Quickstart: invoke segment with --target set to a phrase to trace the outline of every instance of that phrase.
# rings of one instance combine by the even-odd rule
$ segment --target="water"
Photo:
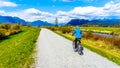
[[[93,32],[93,34],[94,34],[107,37],[118,37],[118,35],[114,35],[102,33]],[[85,31],[84,33],[86,33]]]
[[[95,34],[102,36],[109,37],[113,37],[117,35],[114,35],[108,34],[98,33],[92,33]]]

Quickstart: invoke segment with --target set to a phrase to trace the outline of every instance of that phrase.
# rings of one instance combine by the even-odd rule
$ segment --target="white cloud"
[[[0,7],[16,7],[18,5],[16,4],[15,3],[4,0],[0,0]]]
[[[50,13],[46,12],[43,12],[34,8],[30,8],[25,10],[20,11],[8,12],[7,12],[4,14],[1,15],[14,16],[16,16],[21,18],[27,21],[31,21],[40,20],[51,22],[53,22],[55,18],[53,20],[54,15]]]
[[[0,15],[3,15],[1,14],[5,15],[5,11],[4,10],[0,10]]]
[[[118,3],[116,3],[112,1],[110,1],[110,2],[106,4],[102,7],[86,6],[88,7],[75,7],[73,10],[69,11],[69,14],[74,15],[80,16],[84,16],[84,17],[89,19],[92,18],[104,18],[110,16],[116,16],[120,18],[120,2]]]
[[[55,14],[47,12],[44,12],[34,8],[30,8],[25,10],[19,11],[10,12],[6,12],[2,10],[0,11],[0,15],[3,15],[16,16],[26,20],[27,21],[33,21],[38,20],[47,21],[51,23],[54,23],[56,17],[58,17],[58,21],[61,23],[65,23],[71,20],[72,19],[78,18],[79,19],[97,19],[97,18],[101,19],[99,18],[103,19],[101,18],[112,17],[112,16],[119,17],[120,19],[120,3],[116,3],[112,1],[110,1],[110,2],[106,4],[102,7],[86,6],[88,7],[76,7],[73,9],[67,12],[63,11],[57,11]]]
[[[104,11],[106,11],[109,15],[109,16],[113,15],[111,16],[116,16],[120,17],[120,2],[116,3],[112,1],[108,3],[103,7]]]

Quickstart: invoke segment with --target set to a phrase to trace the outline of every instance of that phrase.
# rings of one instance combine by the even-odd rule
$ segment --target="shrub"
[[[18,24],[14,24],[12,25],[8,23],[1,25],[0,28],[0,39],[2,39],[12,34],[15,34],[21,32],[20,26]]]
[[[3,24],[5,25],[1,25],[1,29],[2,28],[7,30],[11,28],[11,25],[8,23]]]
[[[120,38],[118,37],[107,37],[94,34],[91,32],[86,32],[84,33],[83,34],[83,38],[87,39],[91,39],[95,41],[98,40],[104,41],[106,44],[118,47],[119,49],[120,47]]]
[[[84,33],[83,36],[83,37],[87,39],[92,38],[91,35],[92,37],[92,31],[88,31]]]
[[[91,38],[96,41],[99,40],[99,35],[93,34],[91,34]]]
[[[66,34],[64,33],[69,33],[73,30],[71,28],[67,26],[68,27],[60,27],[59,29],[62,33]]]
[[[0,39],[2,39],[8,36],[6,33],[7,31],[4,29],[0,29]]]
[[[60,29],[58,27],[54,27],[50,26],[51,27],[45,27],[53,31],[56,31]]]
[[[30,26],[32,25],[28,24],[25,26],[32,27]]]
[[[112,45],[117,47],[120,48],[120,38],[108,37],[108,39],[107,37],[105,41],[109,44],[110,42]]]
[[[55,31],[55,28],[53,27],[49,27],[50,30]]]
[[[11,28],[12,29],[16,30],[20,30],[20,25],[16,24],[13,24]]]
[[[114,32],[109,33],[112,35],[114,35]]]
[[[12,30],[7,31],[10,32],[11,36],[12,34],[16,34],[22,31],[20,30],[16,30],[10,29]]]

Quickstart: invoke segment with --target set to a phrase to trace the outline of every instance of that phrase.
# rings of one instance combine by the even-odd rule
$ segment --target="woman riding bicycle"
[[[75,33],[75,41],[74,39],[75,43],[75,50],[77,47],[77,42],[78,40],[81,44],[81,41],[80,41],[82,37],[82,32],[79,27],[80,26],[76,26],[76,28],[72,33],[73,36]]]

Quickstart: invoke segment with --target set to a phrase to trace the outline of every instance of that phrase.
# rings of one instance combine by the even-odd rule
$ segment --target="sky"
[[[112,18],[117,19],[119,18],[120,20],[120,0],[0,0],[0,15],[5,16],[19,17],[20,18],[30,22],[38,20],[46,21],[50,23],[54,23],[56,17],[58,18],[58,22],[61,23],[66,23],[72,19],[90,19],[88,20],[97,19],[110,19]]]

